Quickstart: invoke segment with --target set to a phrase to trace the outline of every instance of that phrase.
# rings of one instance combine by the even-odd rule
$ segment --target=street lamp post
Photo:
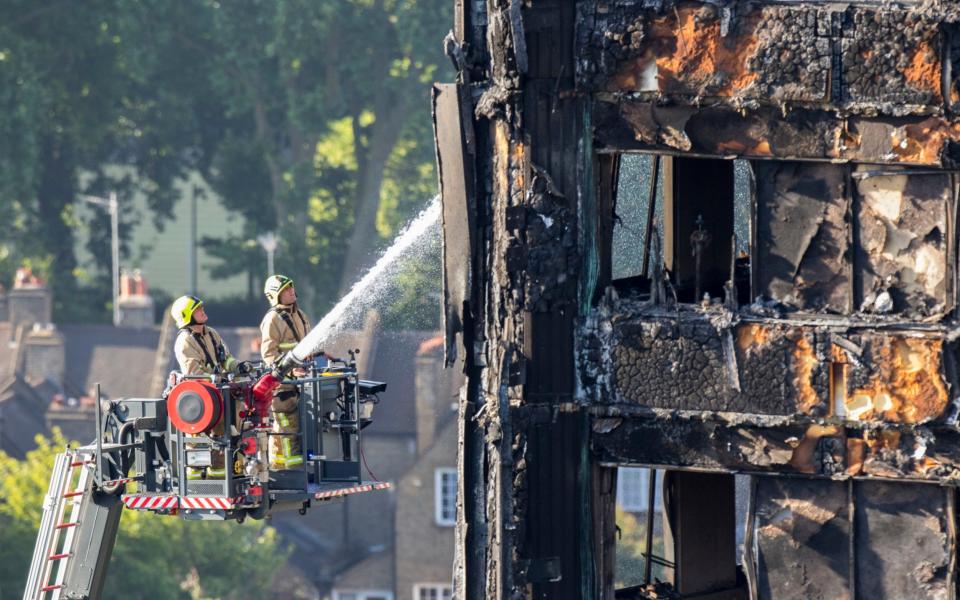
[[[273,232],[268,232],[258,236],[257,240],[266,252],[267,256],[268,275],[272,275],[274,272],[274,255],[278,241]]]
[[[200,186],[194,185],[191,196],[190,231],[188,254],[188,284],[191,295],[197,295],[197,272],[198,268],[197,255],[197,209],[198,197],[205,197],[205,192]]]
[[[81,195],[80,198],[86,202],[100,206],[106,207],[111,217],[111,248],[112,270],[113,316],[113,322],[114,326],[119,326],[120,320],[119,297],[119,236],[118,213],[118,202],[116,192],[111,192],[108,199],[89,195]]]

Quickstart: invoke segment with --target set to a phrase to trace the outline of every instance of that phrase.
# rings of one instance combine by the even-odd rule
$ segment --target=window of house
[[[333,590],[333,600],[393,600],[393,596],[392,592],[383,590]]]
[[[427,583],[425,584],[415,584],[413,590],[413,596],[414,600],[451,600],[453,596],[452,591],[452,586],[448,584]]]
[[[435,471],[435,519],[437,524],[443,526],[454,526],[456,521],[457,470],[452,468],[440,468]]]

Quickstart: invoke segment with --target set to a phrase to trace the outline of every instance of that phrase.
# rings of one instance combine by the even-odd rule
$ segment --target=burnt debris
[[[447,48],[459,70],[457,83],[437,86],[434,99],[444,215],[444,295],[448,358],[467,373],[460,414],[461,488],[454,581],[461,597],[563,598],[666,597],[716,593],[715,598],[956,598],[957,584],[955,489],[960,477],[960,366],[957,361],[957,209],[960,198],[960,4],[946,0],[490,0],[459,2]],[[616,467],[624,464],[665,469],[668,580],[616,590]],[[625,184],[625,164],[637,154],[657,157],[632,188]],[[619,255],[613,247],[616,228],[630,228],[645,247]],[[733,516],[734,475],[744,476],[749,492],[739,525]],[[631,192],[643,194],[635,215],[619,200]],[[737,526],[744,537],[738,558],[732,541]],[[643,263],[614,270],[624,255]]]

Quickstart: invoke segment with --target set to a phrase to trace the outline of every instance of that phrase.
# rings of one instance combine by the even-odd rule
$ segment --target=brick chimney
[[[27,381],[36,381],[47,379],[62,387],[65,374],[65,352],[63,338],[52,323],[36,323],[26,331],[21,342],[20,355],[20,372]]]
[[[11,327],[11,339],[15,334],[19,327],[24,326],[29,327],[36,323],[46,324],[51,321],[51,299],[49,291],[39,279],[35,276],[29,268],[21,268],[17,270],[14,282],[14,286],[7,296],[7,312]]]
[[[120,317],[118,326],[128,328],[149,328],[154,326],[154,300],[148,295],[146,280],[140,270],[127,271],[123,270],[120,277],[120,296],[118,302]]]
[[[437,434],[438,421],[441,411],[449,410],[450,400],[443,397],[448,388],[448,380],[443,368],[443,337],[437,336],[422,343],[418,349],[415,359],[415,407],[417,454],[421,455],[432,446]]]

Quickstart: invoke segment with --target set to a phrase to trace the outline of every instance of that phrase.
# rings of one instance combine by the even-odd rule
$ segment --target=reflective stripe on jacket
[[[267,312],[261,323],[261,356],[267,365],[272,365],[284,354],[295,346],[307,333],[310,329],[310,322],[305,313],[294,305],[288,306],[281,305]],[[293,331],[281,313],[285,313],[294,328]]]

